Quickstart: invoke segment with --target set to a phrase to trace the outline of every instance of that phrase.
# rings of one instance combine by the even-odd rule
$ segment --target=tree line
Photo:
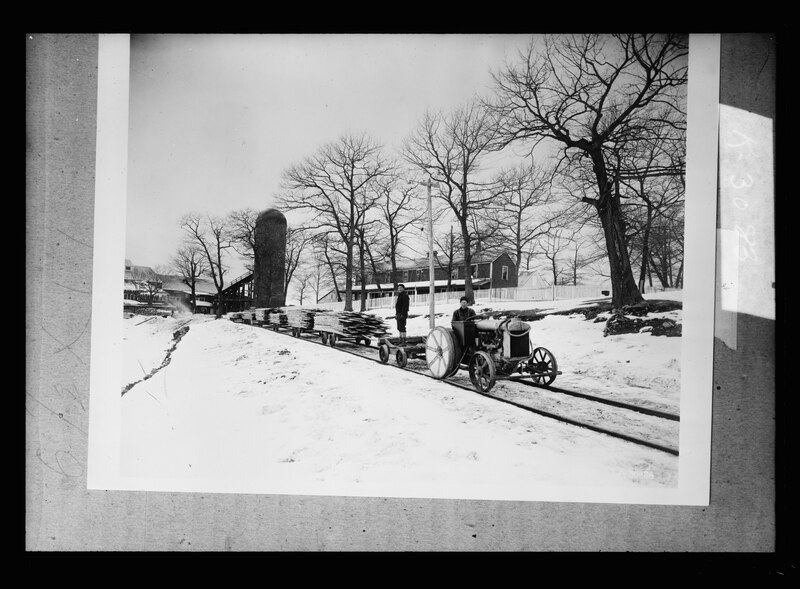
[[[363,311],[367,282],[388,266],[395,278],[400,256],[416,249],[427,218],[428,190],[438,231],[433,237],[437,266],[470,268],[475,251],[508,250],[519,268],[529,268],[533,258],[545,268],[552,284],[578,281],[581,268],[594,267],[608,273],[614,307],[637,303],[654,278],[664,287],[682,286],[685,176],[686,93],[688,44],[686,36],[666,34],[544,35],[493,75],[493,89],[486,97],[473,96],[451,111],[426,111],[401,145],[391,152],[366,133],[343,135],[283,170],[274,207],[305,219],[288,230],[284,293],[293,285],[300,302],[318,299],[330,285],[350,311],[358,287]],[[179,221],[186,239],[171,263],[194,293],[194,280],[203,275],[210,277],[220,295],[227,284],[225,256],[234,252],[252,264],[256,209],[241,209],[222,217],[190,213]],[[470,301],[474,299],[471,274],[466,271],[464,288]],[[427,244],[415,253],[427,256]]]

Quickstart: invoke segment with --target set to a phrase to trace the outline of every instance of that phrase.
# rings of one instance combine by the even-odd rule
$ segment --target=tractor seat
[[[452,321],[451,324],[454,331],[463,346],[469,349],[474,349],[477,336],[477,328],[474,321]]]

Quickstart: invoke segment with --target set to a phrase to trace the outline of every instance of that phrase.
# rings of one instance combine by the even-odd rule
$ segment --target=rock
[[[645,316],[650,313],[660,313],[682,309],[682,303],[678,301],[664,300],[648,300],[632,305],[624,306],[621,310],[625,315],[641,316]]]
[[[599,315],[601,311],[597,308],[591,308],[589,309],[588,309],[583,313],[586,320],[590,320],[594,319]]]
[[[647,315],[650,310],[650,306],[648,302],[644,302],[635,304],[636,305],[627,305],[622,307],[622,313],[626,315],[631,315],[639,317]]]
[[[677,337],[682,335],[682,326],[669,319],[658,320],[652,327],[651,335],[658,336]]]
[[[173,339],[178,341],[189,331],[189,327],[190,326],[186,325],[179,329],[174,332],[173,333]]]
[[[634,319],[627,318],[623,313],[617,313],[609,317],[604,328],[604,337],[611,335],[615,335],[627,333],[637,333],[642,325],[642,320]]]
[[[654,336],[679,337],[682,333],[682,326],[671,319],[665,318],[656,318],[644,320],[637,318],[630,318],[621,312],[616,312],[607,319],[604,331],[604,336],[628,333],[649,333]],[[603,319],[599,317],[593,322],[598,322]]]

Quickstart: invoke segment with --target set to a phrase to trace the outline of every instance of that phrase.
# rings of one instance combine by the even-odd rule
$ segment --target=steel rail
[[[534,382],[529,382],[522,379],[526,377],[511,377],[506,380],[517,382],[523,385],[572,396],[638,412],[649,415],[675,421],[680,421],[680,416],[663,411],[648,408],[637,405],[609,399],[556,387],[549,385],[541,385]]]

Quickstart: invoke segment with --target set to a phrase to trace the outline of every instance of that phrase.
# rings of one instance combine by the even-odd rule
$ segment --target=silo
[[[255,228],[254,269],[254,286],[255,304],[257,308],[285,306],[284,292],[286,237],[287,222],[285,216],[279,211],[275,209],[267,209],[257,216]]]

